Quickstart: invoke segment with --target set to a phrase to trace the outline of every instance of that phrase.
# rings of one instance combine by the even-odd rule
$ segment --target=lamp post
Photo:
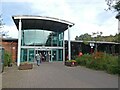
[[[117,20],[118,18],[118,34],[120,34],[120,12],[119,12],[116,17]],[[119,50],[119,56],[120,54],[120,48],[118,48]],[[118,36],[118,41],[120,37],[120,36]]]
[[[96,38],[97,38],[97,37],[102,35],[102,32],[96,32],[95,34],[94,32],[92,36],[94,40],[94,44],[89,45],[91,46],[92,49],[94,45],[95,47],[95,52],[97,52],[97,48],[98,46]]]
[[[91,51],[91,55],[93,52],[94,43],[90,43]]]
[[[117,20],[118,18],[118,33],[120,33],[120,12],[119,12],[116,17]]]

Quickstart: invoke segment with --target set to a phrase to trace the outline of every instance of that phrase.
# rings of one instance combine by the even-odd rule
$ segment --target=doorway
[[[50,62],[51,60],[51,51],[49,50],[35,50],[35,55],[38,54],[42,53],[41,54],[41,61],[44,62]]]
[[[39,48],[41,49],[35,48],[37,49],[33,48],[22,48],[21,51],[21,60],[20,58],[21,62],[35,62],[36,61],[35,57],[37,53],[38,54],[41,53],[42,55],[42,62],[48,62],[59,61],[63,61],[63,49],[52,49],[54,48],[45,49]]]

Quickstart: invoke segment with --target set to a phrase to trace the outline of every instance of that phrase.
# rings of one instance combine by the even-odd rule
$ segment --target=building
[[[70,43],[71,47],[70,45],[71,49],[71,59],[75,59],[75,57],[79,55],[79,52],[82,52],[84,54],[89,54],[93,53],[95,50],[97,44],[97,51],[100,52],[104,52],[115,55],[119,55],[120,51],[119,48],[120,50],[120,43],[110,42],[98,41],[94,42],[96,41],[87,41],[87,43],[84,43],[84,41],[74,40],[72,40],[70,41],[71,45]],[[11,53],[12,57],[12,62],[14,62],[12,63],[17,62],[17,58],[18,44],[18,39],[8,38],[3,38],[2,43],[3,43],[3,47],[5,47],[0,49],[3,51],[5,50],[6,51],[10,53]],[[51,62],[51,56],[50,54],[48,58],[47,55],[46,57],[47,53],[51,54],[49,52],[49,50],[45,49],[45,50],[43,49],[40,51],[34,53],[41,53],[43,54],[45,58],[44,57],[43,61],[47,61]],[[68,58],[68,53],[69,55],[68,50],[69,52],[68,45],[68,40],[66,40],[62,43],[64,43],[65,54],[64,52],[65,60],[69,59]],[[94,44],[93,48],[91,48],[90,44],[93,43],[91,44],[95,43]],[[53,61],[58,61],[54,59],[56,59],[57,58],[52,57],[53,59]],[[3,54],[2,55],[1,59],[2,58],[3,61]],[[61,60],[58,60],[59,61],[63,61],[61,57]],[[93,50],[91,53],[91,49],[93,49]],[[5,52],[1,52],[3,53],[4,53]],[[3,48],[4,50],[2,50]]]
[[[65,59],[64,39],[64,31],[68,29],[68,38],[69,46],[68,44],[69,50],[69,59],[71,59],[70,41],[70,35],[69,28],[73,26],[74,24],[74,23],[56,18],[48,17],[38,16],[26,15],[23,15],[19,16],[14,16],[12,17],[14,21],[14,22],[17,27],[19,33],[18,42],[18,48],[17,65],[19,66],[21,62],[34,62],[36,54],[41,53],[44,58],[43,57],[43,61],[49,61],[47,62],[58,61],[64,61]]]
[[[88,43],[84,43],[84,41],[74,40],[72,40],[71,43],[71,59],[75,59],[75,57],[79,55],[79,52],[82,52],[84,54],[90,54],[94,52],[95,52],[95,49],[97,45],[97,52],[103,52],[114,55],[119,55],[120,51],[120,43],[112,42],[98,41],[85,41]],[[65,58],[67,61],[68,51],[68,42],[69,41],[65,40]],[[92,48],[90,44],[94,44]]]
[[[3,38],[2,41],[2,47],[3,47],[5,52],[9,52],[11,54],[12,58],[12,63],[15,63],[17,59],[17,53],[18,43],[18,39],[8,38]]]
[[[36,54],[41,53],[43,57],[42,61],[52,62],[53,61],[65,61],[67,56],[68,58],[66,59],[74,59],[74,56],[78,55],[81,50],[83,53],[83,54],[87,53],[91,53],[91,49],[92,50],[94,51],[96,46],[94,45],[98,45],[97,46],[98,51],[106,52],[112,54],[117,54],[119,53],[119,49],[118,49],[120,44],[119,43],[111,42],[104,42],[98,41],[96,42],[92,41],[88,41],[88,44],[86,44],[82,41],[70,41],[70,33],[69,28],[73,26],[75,24],[70,22],[56,18],[39,16],[21,15],[23,16],[14,16],[12,17],[18,30],[19,30],[19,35],[18,39],[7,38],[2,40],[4,49],[12,54],[12,58],[13,62],[17,62],[18,67],[19,66],[21,62],[34,62]],[[64,31],[67,30],[68,30],[68,41],[65,41],[64,38]],[[91,48],[90,44],[93,45]]]

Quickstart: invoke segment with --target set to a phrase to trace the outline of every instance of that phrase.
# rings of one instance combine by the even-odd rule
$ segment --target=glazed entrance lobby
[[[49,62],[56,61],[63,61],[65,60],[65,56],[64,39],[64,31],[67,30],[68,30],[68,35],[69,47],[70,45],[70,41],[69,28],[73,26],[75,24],[70,22],[56,18],[49,17],[37,16],[24,15],[20,16],[14,16],[12,17],[16,26],[18,30],[19,35],[18,38],[18,48],[17,65],[19,66],[21,62],[34,62],[35,60],[35,55],[39,53],[41,53],[44,58],[41,60]],[[70,46],[69,48],[69,60],[71,56],[70,53]]]

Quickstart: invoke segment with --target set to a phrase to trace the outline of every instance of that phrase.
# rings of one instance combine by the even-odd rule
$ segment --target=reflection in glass
[[[56,32],[44,30],[22,30],[22,46],[44,46],[42,45],[47,46],[61,46],[62,48],[63,44],[63,32],[58,32],[60,31]]]

